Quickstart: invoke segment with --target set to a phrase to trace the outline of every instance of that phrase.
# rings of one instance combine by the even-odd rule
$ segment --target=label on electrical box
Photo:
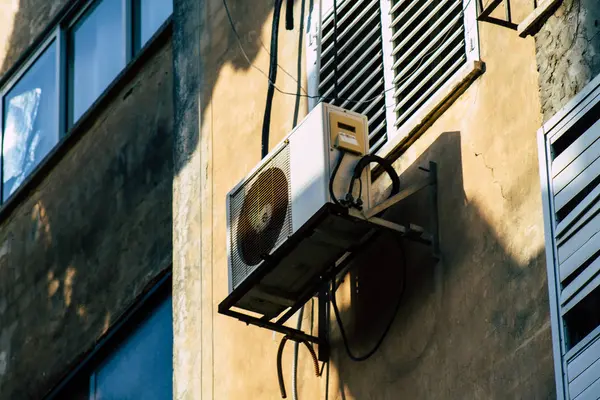
[[[358,146],[359,144],[355,136],[346,133],[339,130],[338,135],[338,141],[350,144],[354,146]],[[337,144],[341,145],[341,142]]]

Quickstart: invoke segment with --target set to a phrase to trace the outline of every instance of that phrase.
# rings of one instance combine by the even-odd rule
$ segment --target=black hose
[[[354,182],[361,177],[363,171],[369,164],[374,162],[382,166],[385,172],[389,175],[392,182],[392,189],[390,197],[400,192],[400,181],[399,177],[397,173],[394,169],[391,163],[385,159],[375,155],[367,155],[362,157],[356,165],[349,185],[348,194],[352,194],[354,186]]]
[[[286,342],[290,339],[287,335],[282,338],[279,346],[277,356],[277,367],[278,381],[281,395],[283,399],[287,398],[287,394],[285,388],[285,384],[283,375],[282,358],[284,349]],[[301,340],[300,343],[303,343],[307,348],[312,358],[316,376],[319,377],[320,375],[318,359],[313,347],[309,342],[305,340]]]
[[[340,153],[337,161],[332,172],[329,182],[329,191],[331,199],[336,205],[341,206],[343,206],[342,205],[336,197],[334,193],[333,186],[335,178],[335,177],[344,157],[345,153],[344,151],[340,151]]]
[[[285,345],[288,340],[288,336],[284,336],[281,341],[278,349],[277,358],[277,367],[278,381],[281,395],[284,400],[287,397],[283,375],[282,358],[283,352]]]
[[[403,269],[401,287],[397,302],[394,308],[393,313],[381,336],[378,340],[375,345],[370,351],[363,355],[359,356],[354,355],[350,348],[347,336],[341,318],[337,303],[335,294],[338,287],[335,276],[333,277],[331,293],[331,301],[336,319],[339,327],[345,349],[350,359],[356,362],[361,362],[366,360],[376,353],[382,344],[389,332],[394,322],[400,308],[406,287],[406,262],[403,249],[400,245],[402,253],[402,267]]]
[[[275,83],[277,78],[278,60],[278,36],[281,8],[282,8],[283,0],[275,0],[274,12],[272,26],[272,30],[270,52],[269,82],[263,124],[262,135],[261,158],[264,158],[268,154],[269,148],[270,125],[273,99],[275,88]]]

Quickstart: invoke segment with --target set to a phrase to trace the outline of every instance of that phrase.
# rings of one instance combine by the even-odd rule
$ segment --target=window
[[[9,91],[3,96],[3,145],[2,149],[3,199],[4,201],[20,186],[30,173],[59,140],[58,127],[57,86],[56,74],[57,68],[57,47],[53,41]]]
[[[142,48],[172,13],[173,9],[173,5],[172,1],[158,0],[135,0],[134,5],[136,25],[135,47],[137,51]]]
[[[540,170],[542,182],[548,273],[558,399],[597,398],[600,388],[600,293],[600,77],[598,77],[541,129],[539,135]]]
[[[441,93],[450,86],[459,87],[473,66],[469,61],[479,60],[475,2],[470,0],[448,0],[444,1],[414,0],[337,0],[337,52],[335,46],[333,0],[323,0],[322,27],[319,33],[321,47],[316,49],[319,67],[316,91],[313,84],[312,93],[316,92],[324,101],[365,114],[369,117],[370,144],[372,153],[379,151],[391,138],[409,134],[411,129],[421,121],[420,111],[438,106],[446,99]],[[338,67],[337,81],[338,95],[335,96],[336,78],[333,68],[337,53]]]
[[[126,40],[123,22],[123,13],[122,0],[101,0],[78,21],[69,34],[69,46],[70,60],[69,77],[70,109],[71,115],[69,119],[71,124],[77,121],[81,115],[85,112],[126,65]]]
[[[57,392],[51,394],[50,398],[65,400],[162,400],[172,398],[173,388],[172,384],[173,370],[173,334],[171,280],[170,277],[159,284],[157,291],[141,301],[139,309],[131,313],[116,329],[108,334],[106,339],[100,342],[96,352],[80,368]]]
[[[73,2],[47,38],[41,38],[42,45],[32,50],[33,55],[23,62],[13,75],[0,78],[0,131],[2,138],[0,169],[2,174],[0,202],[4,202],[14,193],[67,132],[65,125],[72,127],[98,98],[102,95],[132,58],[154,35],[169,17],[173,8],[172,0],[91,0],[87,2]]]
[[[90,384],[91,400],[120,400],[151,399],[162,400],[172,397],[172,377],[173,373],[172,360],[173,351],[172,344],[173,340],[172,323],[172,301],[170,297],[154,309],[151,315],[127,337],[114,352],[103,361],[92,376]]]

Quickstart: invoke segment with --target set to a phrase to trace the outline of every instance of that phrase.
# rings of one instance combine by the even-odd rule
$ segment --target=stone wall
[[[558,111],[592,79],[600,73],[600,3],[595,0],[564,0],[562,4],[554,14],[544,24],[541,29],[535,36],[538,69],[539,73],[540,98],[545,121],[549,119]]]

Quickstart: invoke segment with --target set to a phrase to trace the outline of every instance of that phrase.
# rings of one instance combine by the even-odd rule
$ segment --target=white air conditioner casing
[[[254,168],[250,174],[227,194],[227,229],[229,280],[229,293],[241,285],[280,247],[305,225],[326,204],[332,202],[329,192],[330,178],[344,146],[344,141],[348,142],[353,151],[344,151],[342,162],[335,176],[333,190],[338,199],[345,198],[355,165],[368,151],[368,117],[320,102],[309,115]],[[280,262],[276,269],[252,288],[239,307],[268,316],[277,315],[301,291],[310,275],[336,251],[336,240],[343,241],[343,233],[338,234],[313,232],[305,239],[299,240],[295,249]],[[354,185],[353,196],[361,198],[365,209],[371,206],[370,179],[370,168],[365,168],[361,176],[361,182]]]

